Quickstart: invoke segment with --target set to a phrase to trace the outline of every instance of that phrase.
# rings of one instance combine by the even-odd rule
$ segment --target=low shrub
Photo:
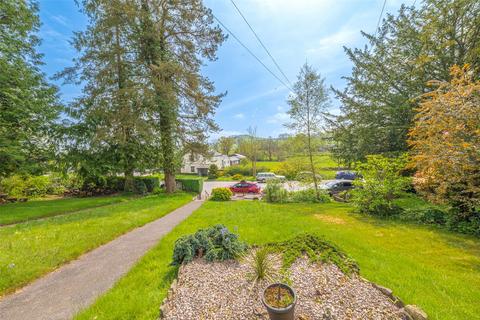
[[[311,188],[307,189],[297,191],[293,191],[289,193],[289,202],[306,203],[327,203],[331,201],[331,199],[328,193],[324,190],[319,190],[319,198],[317,198],[317,195],[315,189]]]
[[[266,246],[277,252],[282,253],[283,263],[283,268],[288,269],[297,259],[307,255],[312,262],[329,262],[335,264],[346,274],[359,273],[359,267],[357,263],[338,248],[321,237],[313,234],[301,234],[289,240],[277,243],[271,243]]]
[[[212,189],[212,193],[210,199],[210,200],[215,201],[229,201],[231,198],[233,194],[231,190],[228,188],[222,187],[218,187],[220,188],[214,188]]]
[[[135,177],[135,180],[142,180],[144,183],[148,192],[153,192],[155,188],[159,188],[160,186],[160,178],[157,176],[147,176],[143,177]]]
[[[244,178],[245,177],[240,174],[236,174],[232,176],[232,179],[235,180],[243,180]]]
[[[264,190],[264,197],[267,202],[274,203],[284,203],[288,201],[288,193],[283,186],[283,183],[275,179],[273,179],[268,181],[266,186]]]
[[[36,176],[22,175],[14,175],[7,178],[2,179],[0,183],[0,190],[8,195],[8,196],[17,198],[24,197],[42,197],[46,195],[59,195],[64,193],[66,189],[60,177],[51,175]]]
[[[357,164],[357,168],[364,179],[355,180],[354,184],[357,188],[351,191],[353,203],[359,212],[384,217],[399,214],[402,210],[399,206],[394,203],[394,200],[404,193],[411,180],[410,178],[402,176],[402,171],[405,167],[407,159],[406,155],[396,158],[390,158],[378,155],[367,156],[367,162]]]
[[[179,265],[190,262],[196,257],[204,257],[208,261],[222,261],[238,257],[247,247],[245,243],[241,242],[236,234],[232,233],[223,225],[217,225],[204,229],[198,230],[195,234],[183,236],[176,240],[174,248],[172,265]]]
[[[90,174],[88,175],[83,177],[83,181],[82,183],[81,190],[90,192],[94,192],[98,193],[102,191],[102,190],[109,189],[108,184],[108,177],[103,175]],[[123,186],[122,189],[123,191]]]
[[[280,181],[276,180],[269,180],[264,190],[264,198],[267,202],[274,203],[285,203],[289,202],[296,203],[327,203],[331,201],[329,194],[323,190],[319,190],[319,198],[317,198],[316,191],[312,188],[301,190],[288,192]]]
[[[410,221],[414,221],[426,224],[434,224],[445,225],[447,218],[447,213],[435,207],[420,207],[418,208],[409,208],[403,209],[399,216],[400,220]]]
[[[164,193],[164,189],[163,189],[160,187],[155,187],[152,192],[153,194],[158,195]]]
[[[134,179],[134,189],[135,193],[143,195],[147,193],[148,191],[148,189],[144,179]]]
[[[125,177],[117,176],[111,176],[107,177],[107,189],[118,192],[124,191],[125,179]]]
[[[461,233],[474,235],[480,237],[480,214],[478,211],[474,216],[463,217],[460,215],[453,208],[446,216],[446,226],[449,230]]]

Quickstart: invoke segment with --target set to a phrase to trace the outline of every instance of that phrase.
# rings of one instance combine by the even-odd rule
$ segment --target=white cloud
[[[233,130],[221,130],[223,131],[213,133],[211,134],[210,135],[208,140],[211,141],[215,141],[219,139],[221,137],[235,136],[238,135],[246,134],[246,132],[242,132]]]
[[[254,7],[255,6],[261,9],[260,13],[261,12],[274,13],[278,14],[291,15],[296,13],[300,13],[311,12],[313,7],[314,8],[320,11],[324,11],[331,10],[332,7],[338,5],[338,0],[298,0],[294,1],[288,0],[252,0],[248,2],[252,2]],[[248,7],[245,4],[244,7]]]
[[[228,103],[220,107],[218,111],[220,112],[235,108],[249,103],[254,101],[277,93],[287,89],[284,87],[277,87],[260,93],[255,95],[249,96],[246,98]]]
[[[242,113],[237,113],[239,114],[235,114],[234,117],[234,118],[239,119],[244,119],[245,117],[246,116]]]
[[[71,27],[68,21],[68,19],[61,15],[50,15],[51,19],[58,23],[59,24],[65,27]]]
[[[277,112],[272,116],[267,118],[267,123],[276,124],[284,124],[288,122],[290,118],[288,114],[284,112]]]
[[[342,51],[343,46],[350,46],[362,38],[358,28],[345,28],[334,33],[329,35],[322,38],[312,47],[307,50],[307,54],[311,55],[315,55],[328,56],[332,54],[337,53]]]

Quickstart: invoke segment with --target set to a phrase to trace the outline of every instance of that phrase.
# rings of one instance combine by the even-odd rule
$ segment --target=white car
[[[257,174],[256,179],[259,182],[266,182],[269,180],[277,180],[284,181],[286,180],[285,176],[277,175],[271,172],[261,172]]]

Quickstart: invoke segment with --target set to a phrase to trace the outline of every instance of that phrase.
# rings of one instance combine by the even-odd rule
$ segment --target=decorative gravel
[[[173,284],[168,296],[161,308],[162,314],[161,319],[176,320],[187,320],[200,319],[204,320],[249,319],[268,319],[267,312],[261,301],[261,294],[271,281],[264,280],[258,283],[252,281],[252,270],[247,258],[239,261],[232,261],[209,263],[202,259],[197,259],[190,263],[181,267],[177,281]],[[331,264],[311,263],[307,258],[300,258],[290,268],[287,274],[297,295],[297,303],[295,307],[295,319],[301,320],[328,319],[376,319],[381,320],[392,319],[404,319],[404,314],[390,299],[368,282],[356,275],[346,276],[339,268]],[[280,267],[279,257],[272,256],[278,280]]]

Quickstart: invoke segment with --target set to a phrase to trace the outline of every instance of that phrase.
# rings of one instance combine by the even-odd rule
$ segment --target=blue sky
[[[360,47],[365,45],[365,39],[359,34],[362,30],[373,34],[384,0],[235,0],[238,6],[277,61],[289,79],[293,82],[301,66],[307,61],[317,69],[325,78],[328,86],[343,88],[345,83],[342,77],[350,74],[351,64],[344,53],[342,47]],[[212,139],[222,135],[245,134],[248,126],[257,126],[257,131],[260,136],[274,136],[287,132],[283,125],[288,120],[286,99],[290,91],[270,74],[243,48],[231,36],[218,51],[218,60],[205,66],[204,73],[215,82],[218,92],[228,92],[217,112],[215,117],[222,131],[213,135]],[[42,25],[39,35],[43,40],[40,50],[44,55],[44,71],[49,76],[71,64],[71,59],[76,53],[70,44],[73,31],[84,30],[87,21],[85,17],[80,13],[73,0],[39,0]],[[229,0],[205,0],[206,5],[211,8],[216,16],[273,71],[280,75],[275,67]],[[81,88],[57,83],[60,87],[62,100],[67,102],[81,93]],[[410,5],[415,1],[387,0],[385,12],[395,13],[403,2]],[[338,109],[339,104],[332,95],[332,112]]]

